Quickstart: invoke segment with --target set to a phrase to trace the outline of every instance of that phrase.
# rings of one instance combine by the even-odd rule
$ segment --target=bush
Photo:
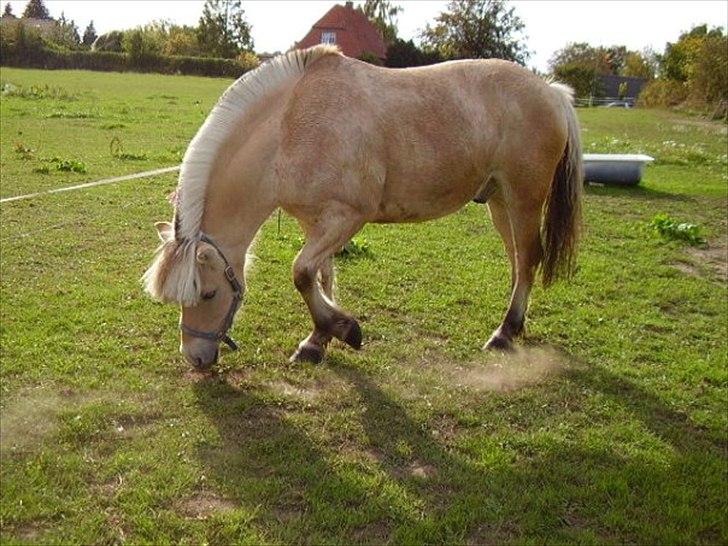
[[[94,51],[59,51],[43,47],[22,51],[15,48],[4,48],[0,56],[0,64],[8,66],[48,69],[78,69],[121,72],[128,71],[153,72],[168,74],[196,75],[200,76],[237,78],[253,67],[232,59],[173,56],[143,56],[132,59],[129,55],[122,53]]]
[[[688,223],[681,223],[663,213],[655,216],[650,223],[650,226],[662,236],[667,239],[682,241],[694,246],[705,245],[706,241],[701,235],[699,225]]]
[[[387,50],[387,57],[385,63],[386,67],[400,68],[420,66],[440,63],[443,59],[434,51],[424,51],[416,46],[412,40],[406,41],[398,38],[391,43]]]
[[[697,103],[714,104],[728,100],[728,36],[710,36],[705,38],[701,44],[688,81],[690,89],[690,99]]]
[[[378,56],[372,52],[368,51],[363,51],[359,57],[359,61],[360,60],[373,65],[380,66],[383,64],[382,60]]]
[[[658,79],[647,83],[642,89],[638,97],[637,102],[638,106],[649,107],[673,107],[681,104],[687,99],[688,93],[688,89],[685,83],[674,80]]]
[[[566,84],[573,88],[575,93],[576,97],[582,98],[591,96],[598,97],[603,96],[604,92],[598,79],[594,68],[590,68],[578,63],[571,63],[558,66],[554,69],[553,74],[556,80]]]
[[[260,58],[254,53],[250,51],[242,51],[236,58],[237,62],[247,71],[252,70],[256,68],[260,65]]]
[[[125,32],[122,43],[123,51],[128,54],[130,62],[133,66],[142,67],[155,64],[156,58],[161,54],[161,44],[154,40],[152,34],[139,29],[136,29]]]

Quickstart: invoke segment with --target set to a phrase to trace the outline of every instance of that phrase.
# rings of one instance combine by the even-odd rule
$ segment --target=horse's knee
[[[314,276],[310,268],[304,265],[294,264],[293,273],[293,278],[294,284],[299,292],[303,293],[307,292],[312,288]]]

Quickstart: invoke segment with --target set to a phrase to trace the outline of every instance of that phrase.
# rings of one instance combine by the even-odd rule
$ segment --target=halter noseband
[[[204,332],[188,327],[180,320],[180,330],[184,333],[191,336],[226,343],[234,352],[238,347],[234,340],[226,332],[231,328],[234,316],[240,305],[242,298],[242,285],[235,274],[234,270],[216,243],[203,233],[200,236],[200,240],[209,244],[215,249],[223,261],[225,265],[224,275],[233,290],[233,298],[227,313],[224,318],[218,330],[211,332]]]

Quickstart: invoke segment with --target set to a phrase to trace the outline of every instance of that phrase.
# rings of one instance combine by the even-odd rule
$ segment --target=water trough
[[[636,185],[641,181],[645,165],[653,161],[652,157],[641,154],[584,154],[583,158],[584,164],[584,174],[585,182],[591,182],[615,185]]]

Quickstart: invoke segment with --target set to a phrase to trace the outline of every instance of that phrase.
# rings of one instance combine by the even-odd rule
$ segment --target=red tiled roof
[[[386,59],[386,46],[378,30],[360,9],[356,9],[348,2],[346,6],[338,5],[333,6],[312,28],[304,38],[295,45],[299,48],[305,48],[320,44],[323,32],[334,32],[336,36],[335,44],[339,46],[343,53],[350,57],[358,58],[366,51],[373,53],[381,59]]]

